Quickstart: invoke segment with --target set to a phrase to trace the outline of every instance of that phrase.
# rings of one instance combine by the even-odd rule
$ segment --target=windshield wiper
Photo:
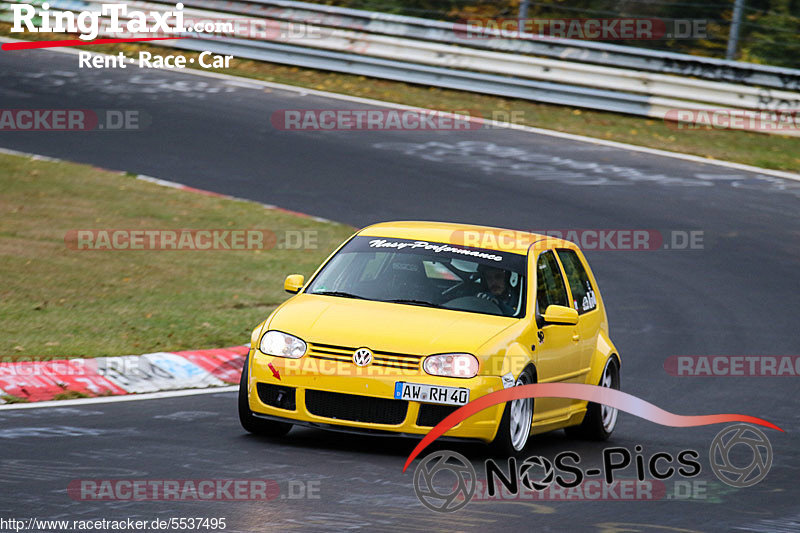
[[[340,297],[358,299],[367,300],[368,298],[350,293],[341,291],[328,291],[326,290],[324,291],[313,292],[309,294],[335,296]]]
[[[388,303],[394,303],[414,305],[436,308],[445,308],[430,301],[411,299],[391,299],[389,300],[377,300]],[[367,300],[369,300],[369,298],[342,291],[330,291],[326,290],[324,291],[312,292],[309,294],[334,296],[348,298]]]
[[[388,300],[381,300],[388,303],[395,303],[415,305],[437,308],[443,308],[443,307],[435,303],[423,300],[409,299],[392,299]]]

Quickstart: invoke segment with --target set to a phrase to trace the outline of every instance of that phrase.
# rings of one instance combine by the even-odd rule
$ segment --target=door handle
[[[572,340],[576,342],[580,340],[580,336],[579,334],[575,334],[572,336]]]

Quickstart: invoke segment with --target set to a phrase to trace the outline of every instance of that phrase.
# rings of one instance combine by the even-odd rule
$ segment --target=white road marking
[[[66,400],[11,404],[0,405],[0,411],[10,410],[29,409],[52,407],[62,407],[80,405],[93,405],[105,403],[110,403],[158,399],[217,393],[236,392],[239,388],[237,384],[232,386],[220,387],[205,389],[195,389],[171,391],[166,391],[143,394],[138,394]]]

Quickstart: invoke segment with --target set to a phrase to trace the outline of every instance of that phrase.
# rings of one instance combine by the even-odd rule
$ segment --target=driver
[[[511,316],[515,313],[516,303],[514,292],[510,286],[509,281],[511,273],[506,270],[490,266],[480,265],[478,269],[480,274],[484,290],[478,293],[476,297],[488,300],[496,304],[501,310],[504,315]]]

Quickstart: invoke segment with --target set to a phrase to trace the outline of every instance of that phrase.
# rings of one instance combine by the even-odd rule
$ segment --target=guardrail
[[[690,55],[584,40],[549,38],[507,39],[490,30],[476,28],[468,29],[465,25],[421,18],[396,15],[287,0],[247,0],[243,2],[233,2],[222,0],[187,0],[184,5],[298,23],[312,22],[320,26],[357,30],[378,35],[387,35],[423,41],[438,42],[518,54],[540,56],[591,64],[613,66],[640,71],[689,76],[714,81],[722,81],[787,90],[800,90],[800,70]],[[468,32],[485,34],[486,39],[468,38],[462,35]]]
[[[703,111],[713,106],[734,109],[746,129],[763,130],[761,110],[800,109],[800,93],[763,87],[800,85],[800,70],[796,70],[666,53],[673,58],[655,58],[652,51],[593,42],[558,39],[501,39],[488,30],[474,29],[492,38],[466,39],[466,27],[443,22],[291,1],[269,0],[184,0],[186,17],[193,20],[226,20],[241,23],[236,36],[160,41],[160,45],[192,50],[206,50],[238,57],[524,99],[663,119],[676,110]],[[658,69],[676,68],[678,61],[684,71],[698,63],[726,68],[713,71],[717,79],[737,78],[748,83],[731,83],[657,73]],[[246,21],[255,19],[272,25],[272,35],[256,37],[246,30]],[[130,9],[159,10],[175,5],[164,0],[126,2]],[[77,4],[100,4],[101,0],[51,0],[51,8],[78,9]],[[696,112],[691,120],[703,125],[714,118]],[[293,24],[303,24],[303,33],[285,32]],[[570,61],[525,54],[572,57]],[[639,70],[621,67],[639,62]],[[581,63],[574,60],[575,50],[580,50]],[[777,133],[800,135],[796,129]],[[708,71],[703,77],[713,77]]]

